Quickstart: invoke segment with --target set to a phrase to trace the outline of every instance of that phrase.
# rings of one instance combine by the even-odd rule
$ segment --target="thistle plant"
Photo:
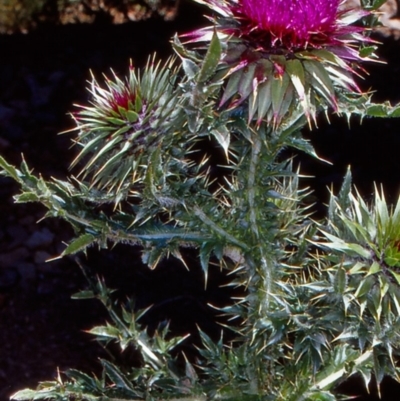
[[[15,196],[16,202],[41,202],[48,210],[46,217],[59,217],[69,222],[77,234],[60,256],[74,255],[89,285],[74,298],[97,298],[108,310],[111,322],[89,331],[101,341],[118,343],[122,351],[132,347],[140,356],[140,366],[122,367],[102,359],[103,373],[100,377],[70,369],[50,382],[41,383],[36,390],[21,390],[11,399],[106,400],[202,400],[333,401],[341,399],[336,386],[352,375],[362,375],[367,388],[373,375],[379,384],[385,375],[399,380],[398,366],[400,315],[400,200],[394,208],[386,203],[382,189],[376,190],[374,201],[369,206],[352,186],[350,170],[338,195],[332,194],[325,220],[315,221],[305,199],[310,191],[301,188],[301,172],[293,168],[292,161],[281,156],[283,148],[291,147],[318,157],[300,130],[307,124],[315,129],[318,115],[335,113],[349,117],[354,114],[364,117],[400,116],[400,106],[372,103],[370,94],[361,92],[353,75],[363,73],[361,62],[374,60],[375,42],[367,35],[375,19],[374,11],[383,1],[364,1],[362,11],[346,10],[338,0],[208,0],[203,2],[214,12],[210,26],[173,39],[174,57],[161,64],[153,56],[142,70],[131,67],[127,78],[106,77],[103,84],[94,76],[90,86],[91,102],[74,112],[74,144],[80,149],[72,164],[72,175],[65,180],[46,180],[33,174],[24,160],[18,170],[0,157],[1,172],[21,184],[21,193]],[[215,262],[229,273],[231,286],[242,288],[244,296],[219,309],[227,319],[222,332],[234,332],[234,340],[213,341],[208,333],[199,329],[202,343],[196,360],[170,353],[187,337],[173,337],[164,324],[152,334],[139,321],[146,311],[134,308],[134,294],[129,302],[115,300],[104,282],[80,254],[92,245],[106,248],[121,241],[141,248],[143,262],[155,269],[162,259],[176,257],[186,265],[183,248],[196,249],[204,275],[205,286]],[[206,147],[214,143],[219,156],[217,164]]]

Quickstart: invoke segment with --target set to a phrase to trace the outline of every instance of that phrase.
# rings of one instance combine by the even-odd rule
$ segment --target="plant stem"
[[[240,241],[226,231],[209,218],[200,207],[194,205],[193,210],[194,214],[201,219],[202,222],[212,229],[212,231],[213,231],[218,234],[232,244],[237,246],[245,251],[249,251],[250,249],[246,244]]]
[[[259,260],[261,267],[252,273],[254,277],[260,276],[262,284],[262,288],[254,289],[255,294],[261,290],[261,297],[262,301],[258,308],[261,315],[268,306],[271,287],[272,276],[270,263],[268,263],[264,247],[260,238],[260,234],[258,226],[257,209],[258,211],[256,196],[257,180],[258,169],[262,144],[261,138],[257,133],[253,133],[252,138],[252,147],[247,187],[248,189],[248,198],[247,196],[250,214],[249,218],[250,222],[251,230],[253,234],[255,244],[259,254]],[[255,284],[259,286],[260,281],[255,278]]]

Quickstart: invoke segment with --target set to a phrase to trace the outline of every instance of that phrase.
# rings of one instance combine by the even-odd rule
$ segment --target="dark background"
[[[59,26],[42,24],[28,34],[0,35],[0,152],[8,161],[19,164],[23,153],[28,165],[47,177],[65,178],[75,150],[70,148],[71,136],[56,134],[74,126],[68,114],[75,103],[84,104],[88,98],[86,81],[90,79],[89,68],[98,77],[112,69],[120,76],[126,73],[131,58],[136,65],[142,65],[154,50],[163,58],[171,54],[169,39],[176,32],[186,32],[205,23],[202,8],[184,0],[180,6],[176,20],[167,22],[159,18],[113,26],[107,17],[97,19],[94,24]],[[99,370],[98,357],[108,357],[85,331],[97,324],[103,324],[106,316],[100,305],[90,301],[72,301],[69,296],[86,285],[76,264],[68,259],[47,263],[43,261],[62,252],[62,242],[72,237],[71,229],[61,221],[51,219],[35,224],[45,214],[41,205],[13,205],[12,197],[19,189],[10,179],[0,178],[0,400],[6,400],[15,391],[55,377],[57,369],[76,368],[90,372]],[[144,323],[152,327],[156,322],[170,319],[173,330],[178,333],[194,332],[196,322],[214,337],[218,337],[219,330],[214,322],[215,314],[206,304],[222,305],[227,304],[232,293],[218,287],[228,281],[224,274],[213,271],[207,291],[203,290],[202,275],[194,254],[184,255],[191,263],[191,272],[187,272],[179,263],[166,263],[153,272],[141,265],[139,251],[123,245],[109,252],[90,251],[90,262],[107,276],[111,287],[118,287],[122,295],[132,293],[137,296],[139,307],[156,304]],[[399,194],[400,150],[400,120],[382,119],[365,119],[361,125],[356,117],[351,122],[351,130],[343,118],[331,116],[331,126],[321,117],[318,128],[306,134],[321,157],[331,161],[331,166],[302,155],[296,156],[304,173],[315,177],[304,181],[304,186],[310,185],[315,191],[316,213],[323,215],[329,187],[339,188],[348,165],[352,166],[354,182],[366,199],[371,199],[374,182],[382,183],[389,202],[395,202]],[[365,66],[371,75],[360,85],[376,90],[375,101],[400,101],[400,43],[387,37],[378,52],[387,65],[371,64]],[[390,380],[383,380],[382,393],[384,401],[399,401],[400,388]],[[357,379],[344,385],[347,394],[363,395],[362,400],[376,401],[376,389],[368,397]],[[188,342],[186,351],[190,353],[192,346]]]

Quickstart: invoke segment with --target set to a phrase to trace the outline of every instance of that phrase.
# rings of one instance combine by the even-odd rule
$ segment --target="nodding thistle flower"
[[[275,128],[297,111],[305,114],[309,123],[314,120],[318,110],[330,107],[338,112],[338,96],[341,92],[355,94],[361,92],[354,80],[354,69],[362,59],[356,47],[364,42],[371,41],[362,33],[366,28],[350,25],[369,13],[363,10],[346,10],[341,7],[341,0],[198,0],[219,14],[212,18],[214,25],[186,34],[189,43],[208,41],[214,31],[227,42],[225,54],[220,63],[220,71],[227,81],[219,106],[234,107],[248,100],[249,122],[255,119],[258,125],[264,120]]]
[[[143,182],[148,164],[149,155],[174,137],[174,131],[177,125],[178,111],[174,82],[176,75],[172,68],[173,60],[169,61],[165,66],[155,65],[153,60],[146,65],[143,71],[138,73],[131,64],[128,77],[124,82],[114,74],[113,80],[105,77],[105,88],[101,87],[93,76],[90,90],[92,97],[90,107],[80,105],[80,110],[73,116],[77,125],[78,136],[75,142],[82,148],[72,165],[84,163],[80,175],[84,178],[89,178],[92,187],[104,191],[109,195],[108,199],[114,200],[117,204],[124,197],[138,195],[137,188]]]
[[[241,19],[241,36],[265,46],[267,44],[272,49],[277,48],[298,49],[326,47],[328,43],[339,43],[337,36],[340,32],[341,27],[337,22],[338,0],[298,0],[284,1],[262,0],[242,0],[241,6],[234,7],[231,11]]]

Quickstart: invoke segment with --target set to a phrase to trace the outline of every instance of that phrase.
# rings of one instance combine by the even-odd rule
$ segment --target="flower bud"
[[[105,82],[106,88],[102,88],[94,77],[91,84],[92,106],[79,106],[80,110],[74,117],[77,125],[78,135],[76,142],[82,149],[72,164],[84,163],[80,175],[84,178],[90,178],[91,186],[101,190],[105,190],[111,195],[115,194],[117,200],[130,194],[135,194],[135,189],[145,178],[148,163],[149,155],[172,138],[177,125],[178,111],[177,103],[179,99],[176,95],[174,82],[176,74],[171,70],[172,60],[164,66],[149,62],[143,72],[138,72],[131,66],[127,79],[123,81],[114,75],[113,79],[106,78]]]

